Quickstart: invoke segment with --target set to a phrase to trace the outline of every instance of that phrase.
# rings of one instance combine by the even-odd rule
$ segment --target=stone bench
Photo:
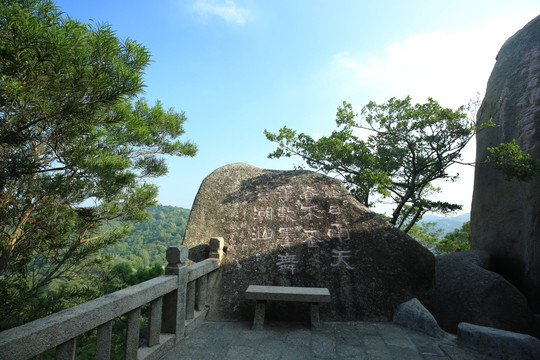
[[[330,291],[326,288],[299,287],[269,286],[250,285],[245,292],[245,298],[253,300],[256,300],[256,304],[253,329],[263,329],[265,313],[265,306],[267,301],[283,301],[306,302],[310,303],[310,323],[312,327],[316,327],[320,326],[319,315],[319,302],[331,302]]]

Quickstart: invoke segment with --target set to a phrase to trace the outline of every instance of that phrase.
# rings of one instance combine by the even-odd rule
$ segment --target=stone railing
[[[127,325],[125,345],[125,359],[158,359],[165,354],[188,333],[203,322],[208,310],[205,306],[208,274],[217,269],[223,253],[223,238],[211,238],[210,243],[210,258],[187,267],[188,249],[184,246],[170,246],[166,255],[168,263],[164,275],[59,312],[46,317],[0,333],[0,359],[28,359],[52,348],[56,348],[56,359],[74,359],[76,348],[76,336],[97,328],[96,359],[110,359],[112,324],[115,318],[127,314]],[[148,320],[147,346],[139,347],[141,307],[150,304],[150,314]]]

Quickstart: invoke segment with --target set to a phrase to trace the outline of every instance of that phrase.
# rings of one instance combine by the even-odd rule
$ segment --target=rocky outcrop
[[[464,322],[516,332],[530,334],[535,336],[539,335],[534,315],[528,306],[526,298],[520,291],[498,274],[490,270],[491,268],[490,255],[485,251],[472,250],[438,256],[436,263],[436,282],[438,311],[436,313],[436,317],[441,328],[449,332],[456,333],[459,322]]]
[[[473,248],[488,251],[492,256],[495,270],[522,290],[528,299],[530,305],[536,312],[540,311],[540,176],[527,183],[515,181],[506,181],[503,176],[490,166],[476,166],[471,216],[471,239]],[[477,135],[477,163],[483,163],[489,153],[487,148],[516,139],[522,150],[540,160],[540,15],[506,41],[499,53],[487,86],[486,94],[478,115],[478,123],[484,123],[491,118],[499,126],[482,131]]]
[[[204,180],[194,202],[183,243],[190,249],[190,258],[196,262],[208,256],[207,239],[219,236],[225,239],[226,252],[219,274],[208,282],[212,290],[208,292],[210,309],[208,320],[253,320],[254,302],[244,299],[243,294],[249,285],[262,285],[324,287],[330,290],[332,303],[321,305],[321,320],[390,320],[395,308],[403,302],[414,297],[430,307],[434,294],[434,257],[429,251],[358,202],[338,180],[310,171],[277,171],[265,170],[245,164],[232,164],[217,169]],[[266,315],[268,320],[307,320],[309,309],[306,304],[269,302]]]

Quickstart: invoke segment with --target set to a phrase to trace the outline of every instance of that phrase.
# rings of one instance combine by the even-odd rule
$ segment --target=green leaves
[[[295,141],[296,131],[290,129],[286,127],[284,127],[279,130],[279,134],[273,134],[266,130],[264,132],[267,139],[273,142],[277,142],[280,146],[274,152],[268,155],[268,158],[290,157],[294,154],[288,150],[290,145]],[[304,141],[309,141],[303,133],[303,137]]]
[[[145,47],[130,39],[120,40],[109,24],[84,24],[62,14],[52,2],[43,0],[0,0],[0,156],[2,160],[0,168],[0,294],[8,296],[8,288],[17,287],[19,295],[30,296],[57,277],[68,277],[80,270],[99,249],[115,241],[126,232],[125,228],[114,230],[108,235],[95,233],[98,225],[112,219],[137,220],[146,218],[146,207],[155,204],[157,188],[144,182],[147,178],[161,176],[168,171],[163,155],[194,156],[198,148],[193,143],[178,140],[184,133],[183,125],[186,120],[184,113],[164,108],[159,101],[152,106],[139,97],[144,87],[143,73],[150,61],[150,54]],[[10,305],[16,304],[16,300],[10,299]]]
[[[467,221],[459,228],[442,236],[442,229],[435,229],[436,224],[431,222],[427,223],[415,224],[408,233],[412,237],[435,254],[436,255],[440,255],[452,252],[470,250],[470,221]]]
[[[268,156],[272,158],[299,156],[311,167],[323,172],[336,175],[342,179],[351,192],[363,203],[370,206],[370,200],[374,195],[378,199],[391,198],[395,206],[390,222],[407,232],[426,211],[445,212],[458,209],[459,205],[428,200],[428,196],[438,191],[430,185],[435,179],[453,181],[456,177],[447,173],[448,167],[460,160],[461,151],[474,134],[476,129],[472,120],[467,118],[464,107],[454,110],[442,107],[431,98],[424,104],[412,104],[409,96],[404,99],[393,98],[382,104],[371,101],[364,107],[359,115],[355,114],[351,105],[345,102],[338,109],[336,115],[337,129],[329,136],[322,137],[316,140],[309,136],[284,127],[276,134],[265,131],[267,139],[278,144],[277,149]]]
[[[529,154],[522,152],[515,139],[514,138],[511,142],[503,143],[496,147],[488,147],[488,151],[492,154],[488,155],[487,161],[492,163],[496,169],[502,173],[507,181],[514,179],[521,181],[528,181],[540,174],[540,161],[534,158]]]

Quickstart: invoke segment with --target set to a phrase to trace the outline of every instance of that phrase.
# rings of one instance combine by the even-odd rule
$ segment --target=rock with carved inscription
[[[491,255],[495,270],[524,292],[530,305],[536,313],[540,313],[540,175],[529,182],[508,181],[491,166],[479,165],[476,169],[471,215],[471,239],[473,248],[487,251]],[[540,16],[538,16],[505,42],[497,56],[497,60],[488,82],[486,94],[478,115],[478,123],[484,123],[491,118],[499,126],[482,131],[477,135],[477,163],[483,163],[489,153],[487,148],[516,139],[522,150],[540,160]]]
[[[186,231],[184,243],[190,250],[190,260],[199,261],[208,256],[208,240],[212,237],[223,237],[225,241],[225,254],[220,271],[209,279],[208,302],[210,309],[208,320],[252,320],[254,312],[254,302],[243,297],[248,285],[321,287],[330,289],[332,302],[321,306],[321,320],[390,320],[396,307],[415,296],[429,308],[434,296],[434,257],[429,251],[361,204],[349,193],[340,181],[311,171],[279,171],[265,170],[245,164],[232,164],[217,169],[204,180],[195,199]],[[295,303],[269,302],[266,313],[267,319],[284,321],[307,320],[309,316],[309,304]]]

